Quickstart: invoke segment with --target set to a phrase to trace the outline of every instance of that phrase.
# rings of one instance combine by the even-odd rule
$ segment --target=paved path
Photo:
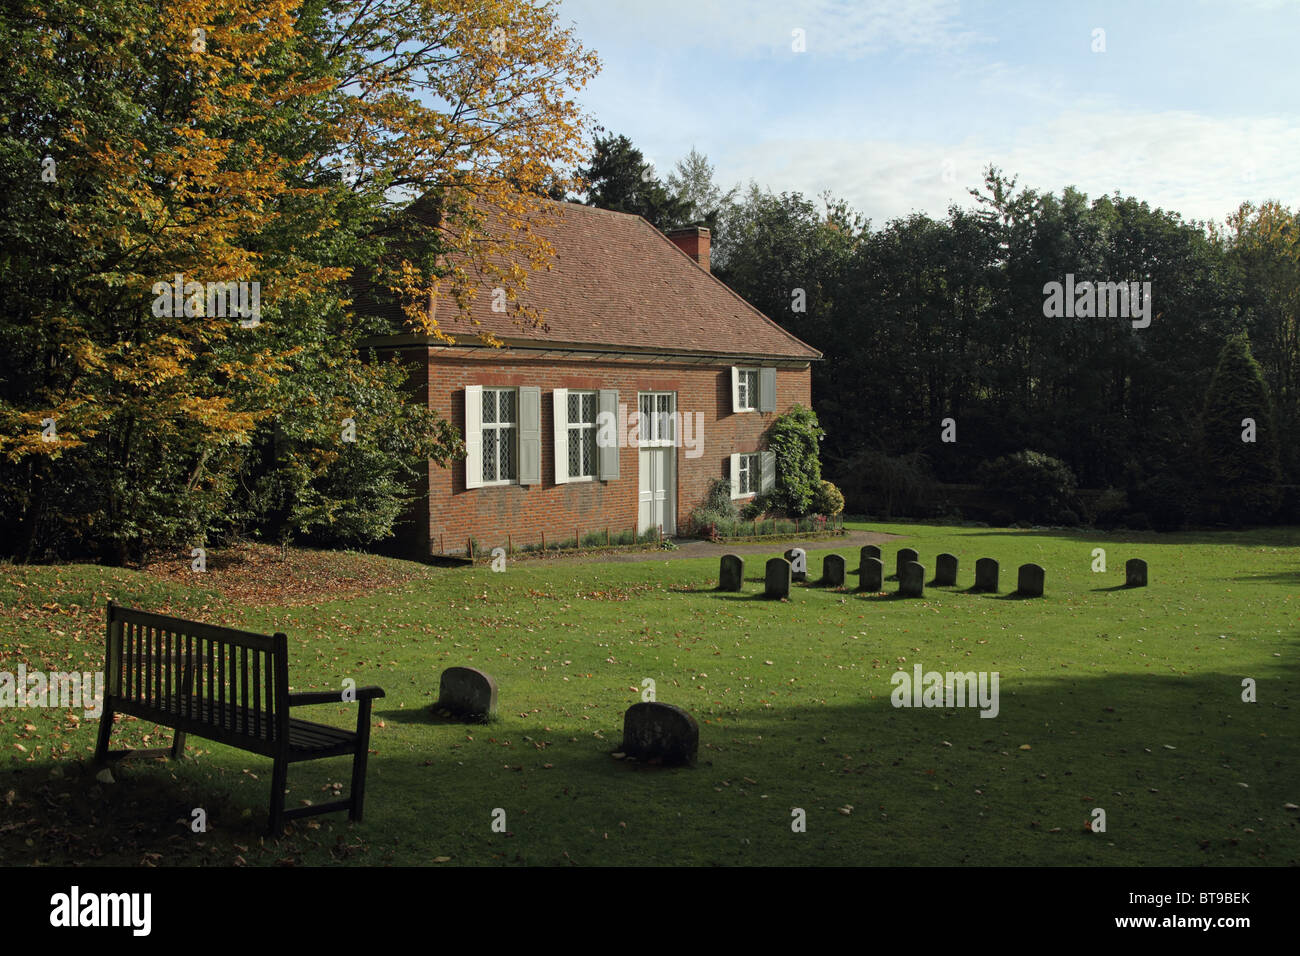
[[[845,536],[803,539],[796,535],[777,539],[773,538],[751,544],[736,542],[711,542],[700,539],[673,539],[677,546],[676,550],[590,552],[583,555],[571,555],[528,559],[575,563],[589,563],[595,561],[606,563],[624,563],[695,558],[720,557],[725,554],[732,553],[743,555],[761,553],[777,555],[792,547],[801,547],[809,551],[817,549],[831,549],[844,552],[846,560],[855,559],[857,550],[868,544],[880,544],[903,537],[895,534],[859,531],[849,531]]]

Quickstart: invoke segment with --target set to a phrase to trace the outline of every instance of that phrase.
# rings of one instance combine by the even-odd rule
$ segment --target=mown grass
[[[745,594],[716,593],[717,559],[656,559],[632,564],[519,562],[506,570],[425,568],[370,593],[302,607],[232,602],[202,581],[157,580],[137,572],[88,566],[0,569],[0,670],[101,668],[104,599],[289,636],[294,689],[339,688],[346,677],[387,689],[375,710],[365,822],[354,827],[341,815],[319,817],[278,841],[263,840],[270,762],[193,737],[185,761],[124,765],[113,784],[98,784],[80,761],[93,749],[95,724],[58,711],[1,710],[0,859],[4,864],[51,863],[677,864],[1294,865],[1299,861],[1300,783],[1300,741],[1297,737],[1300,529],[1170,535],[1100,534],[850,523],[849,527],[905,535],[884,549],[888,572],[897,547],[916,547],[930,575],[937,552],[961,557],[959,584],[910,601],[800,585],[788,604],[761,600],[761,555],[747,558]],[[688,708],[701,723],[700,761],[693,769],[654,768],[616,760],[623,711],[637,700],[645,677],[656,680],[658,699]],[[984,720],[976,709],[894,709],[889,675],[918,663],[926,670],[1000,672],[1000,714]],[[441,668],[455,663],[486,669],[500,685],[501,716],[488,726],[450,724],[430,714]],[[319,800],[348,774],[345,759],[292,766],[289,801]],[[1011,600],[1016,566],[1031,560],[1047,568],[1044,600]],[[965,594],[983,555],[1002,563],[1001,595]],[[1122,590],[1124,559],[1137,556],[1150,563],[1150,588]],[[117,740],[168,742],[170,732],[119,723]],[[302,715],[348,726],[353,711],[331,704]],[[209,832],[195,835],[187,823],[195,806],[208,810]],[[1084,829],[1096,806],[1107,811],[1105,834]],[[1241,701],[1243,677],[1257,681],[1258,702]],[[807,832],[791,832],[793,808],[806,811]],[[813,578],[833,546],[809,552]],[[1106,549],[1107,573],[1091,571],[1096,547]],[[495,809],[505,810],[507,833],[492,832]],[[373,557],[407,576],[414,566]]]

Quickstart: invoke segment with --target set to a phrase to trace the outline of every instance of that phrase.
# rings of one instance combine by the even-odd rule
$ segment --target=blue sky
[[[877,225],[915,210],[942,217],[951,202],[970,204],[966,188],[980,184],[984,167],[993,162],[1028,186],[1057,192],[1071,184],[1093,197],[1118,190],[1193,219],[1220,220],[1245,200],[1277,199],[1294,208],[1300,204],[1300,0],[1129,0],[1125,2],[915,0],[908,2],[813,0],[559,0],[559,19],[602,58],[603,69],[578,99],[606,130],[628,135],[663,175],[693,146],[708,156],[723,187],[752,180],[773,189],[842,196]],[[795,29],[804,31],[806,51],[793,51]]]

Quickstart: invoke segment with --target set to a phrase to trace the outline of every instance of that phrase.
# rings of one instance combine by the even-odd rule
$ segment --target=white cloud
[[[808,55],[851,59],[888,50],[945,50],[960,47],[983,38],[959,24],[960,0],[725,0],[658,0],[648,3],[643,0],[563,0],[561,20],[575,19],[584,34],[591,28],[609,28],[636,39],[640,46],[656,48],[704,47],[716,53],[746,56],[792,53],[792,30],[804,30]]]
[[[1023,126],[998,138],[970,139],[953,146],[913,141],[835,138],[769,140],[717,158],[720,181],[752,179],[777,191],[797,190],[814,197],[826,190],[846,199],[876,225],[917,210],[941,218],[950,203],[971,204],[966,188],[979,186],[984,168],[994,163],[1021,185],[1054,193],[1071,184],[1094,198],[1117,191],[1193,219],[1220,220],[1244,201],[1274,198],[1295,206],[1294,185],[1300,181],[1300,126],[1275,117],[1214,118],[1183,111],[1150,112],[1068,111],[1047,122]],[[945,161],[951,163],[954,181],[944,180]]]

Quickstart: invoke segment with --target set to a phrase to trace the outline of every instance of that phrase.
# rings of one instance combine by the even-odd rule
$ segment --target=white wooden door
[[[639,407],[643,417],[639,453],[638,533],[643,533],[661,527],[665,536],[675,534],[675,469],[676,451],[674,440],[672,415],[676,396],[672,393],[641,393]],[[651,410],[654,414],[653,423],[647,424],[644,420],[646,412]]]
[[[665,536],[675,534],[675,515],[674,448],[641,448],[639,452],[639,499],[638,532],[642,533],[662,526]]]

